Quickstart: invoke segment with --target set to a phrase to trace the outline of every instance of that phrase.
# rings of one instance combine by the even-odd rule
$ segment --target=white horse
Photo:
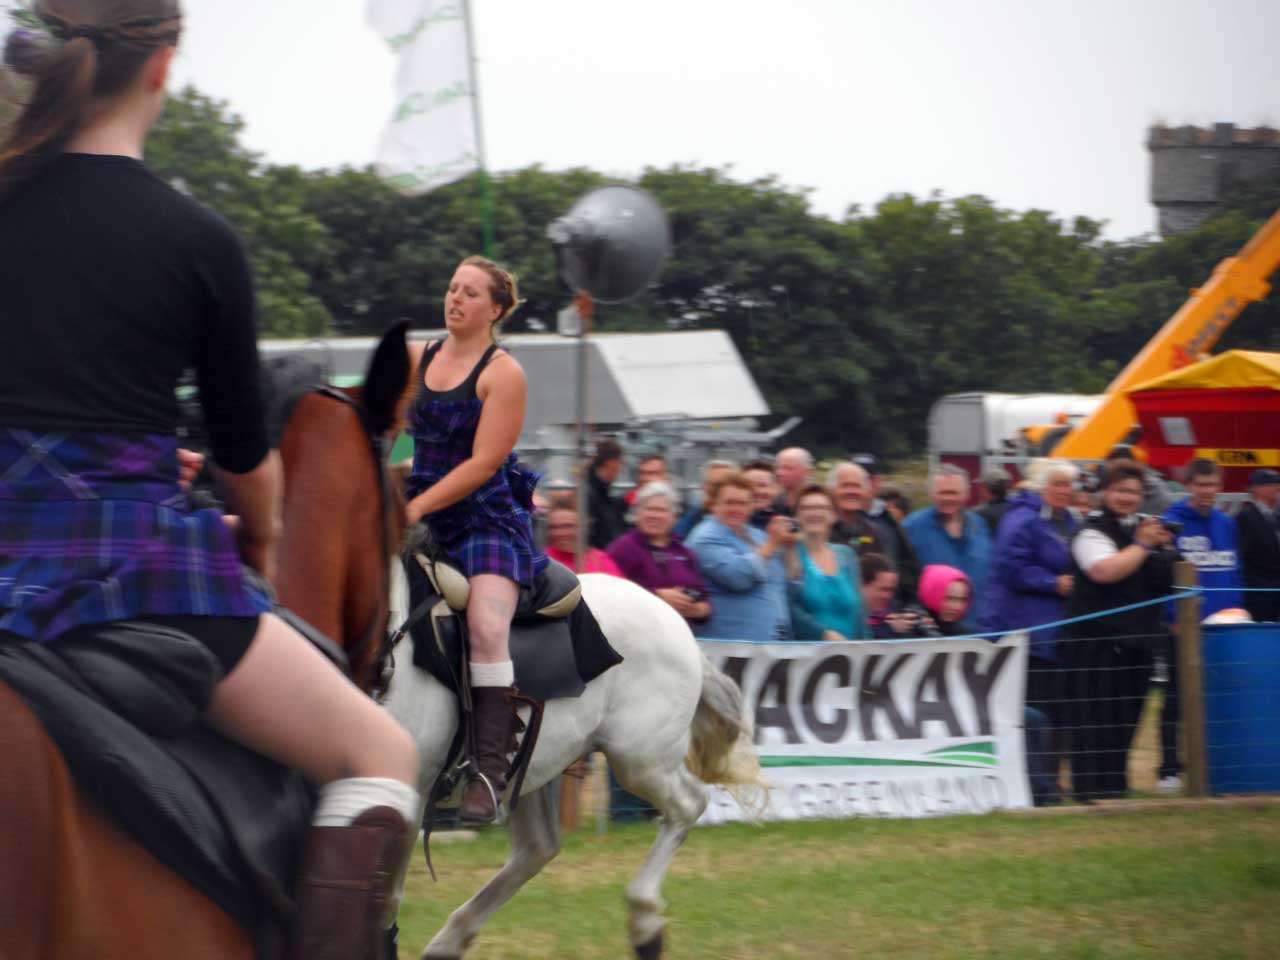
[[[588,684],[580,698],[547,701],[541,729],[516,809],[509,821],[513,847],[509,861],[477,894],[457,909],[423,951],[422,958],[461,958],[488,918],[557,855],[560,848],[558,808],[550,783],[570,764],[596,750],[603,751],[622,786],[649,801],[661,814],[658,836],[644,864],[627,889],[630,941],[640,960],[653,960],[661,955],[665,923],[660,888],[667,866],[708,803],[707,783],[754,788],[760,785],[758,764],[739,688],[701,654],[685,621],[665,602],[633,583],[605,574],[582,575],[582,594],[607,638],[625,660]],[[408,652],[401,648],[384,704],[419,743],[422,793],[425,797],[445,764],[460,712],[456,697],[428,673],[414,666]],[[402,571],[393,599],[393,623],[403,622],[409,605]]]

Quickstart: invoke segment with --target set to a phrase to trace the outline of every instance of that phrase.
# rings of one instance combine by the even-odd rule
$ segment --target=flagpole
[[[474,36],[474,23],[471,0],[464,0],[463,7],[469,58],[469,67],[472,111],[477,151],[478,169],[478,186],[481,203],[483,254],[492,259],[494,254],[493,200],[489,178],[480,100],[478,61]]]

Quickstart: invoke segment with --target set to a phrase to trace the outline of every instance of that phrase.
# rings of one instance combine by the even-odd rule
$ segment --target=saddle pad
[[[291,914],[293,881],[313,803],[311,791],[301,776],[198,725],[147,734],[98,699],[97,693],[55,647],[19,642],[0,642],[0,677],[29,705],[61,752],[77,785],[126,833],[256,936],[259,944],[272,943],[276,925]],[[155,679],[139,672],[139,690]],[[151,695],[139,692],[140,701]]]
[[[622,657],[612,648],[584,599],[569,617],[560,619],[532,618],[513,623],[509,642],[517,688],[525,696],[542,701],[580,696],[587,683],[622,661]],[[456,665],[464,662],[461,632],[452,625],[446,625],[439,635],[446,649],[439,648],[429,615],[420,619],[411,629],[414,647],[413,659],[416,666],[428,671],[450,689],[457,693]],[[432,608],[440,597],[416,562],[408,562],[403,565],[408,579],[411,609]]]

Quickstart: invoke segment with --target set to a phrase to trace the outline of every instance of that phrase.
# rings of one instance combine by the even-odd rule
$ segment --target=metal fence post
[[[1208,780],[1205,727],[1202,650],[1200,623],[1201,596],[1185,592],[1176,602],[1176,650],[1181,722],[1181,737],[1185,758],[1185,796],[1204,797],[1208,795]],[[1199,584],[1197,568],[1189,562],[1180,561],[1174,566],[1174,584],[1178,587],[1195,587]]]

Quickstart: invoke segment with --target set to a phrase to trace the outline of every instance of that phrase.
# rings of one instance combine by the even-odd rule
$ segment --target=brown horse
[[[252,960],[255,951],[249,932],[107,820],[77,788],[62,757],[25,703],[0,683],[0,950],[0,960],[160,960],[179,955],[186,960]],[[371,663],[386,625],[390,555],[403,534],[403,504],[387,477],[382,445],[392,432],[409,375],[403,324],[388,333],[373,356],[363,389],[341,391],[349,403],[332,394],[309,394],[295,405],[280,444],[286,472],[285,528],[277,587],[282,603],[354,652],[353,673],[367,689]]]

